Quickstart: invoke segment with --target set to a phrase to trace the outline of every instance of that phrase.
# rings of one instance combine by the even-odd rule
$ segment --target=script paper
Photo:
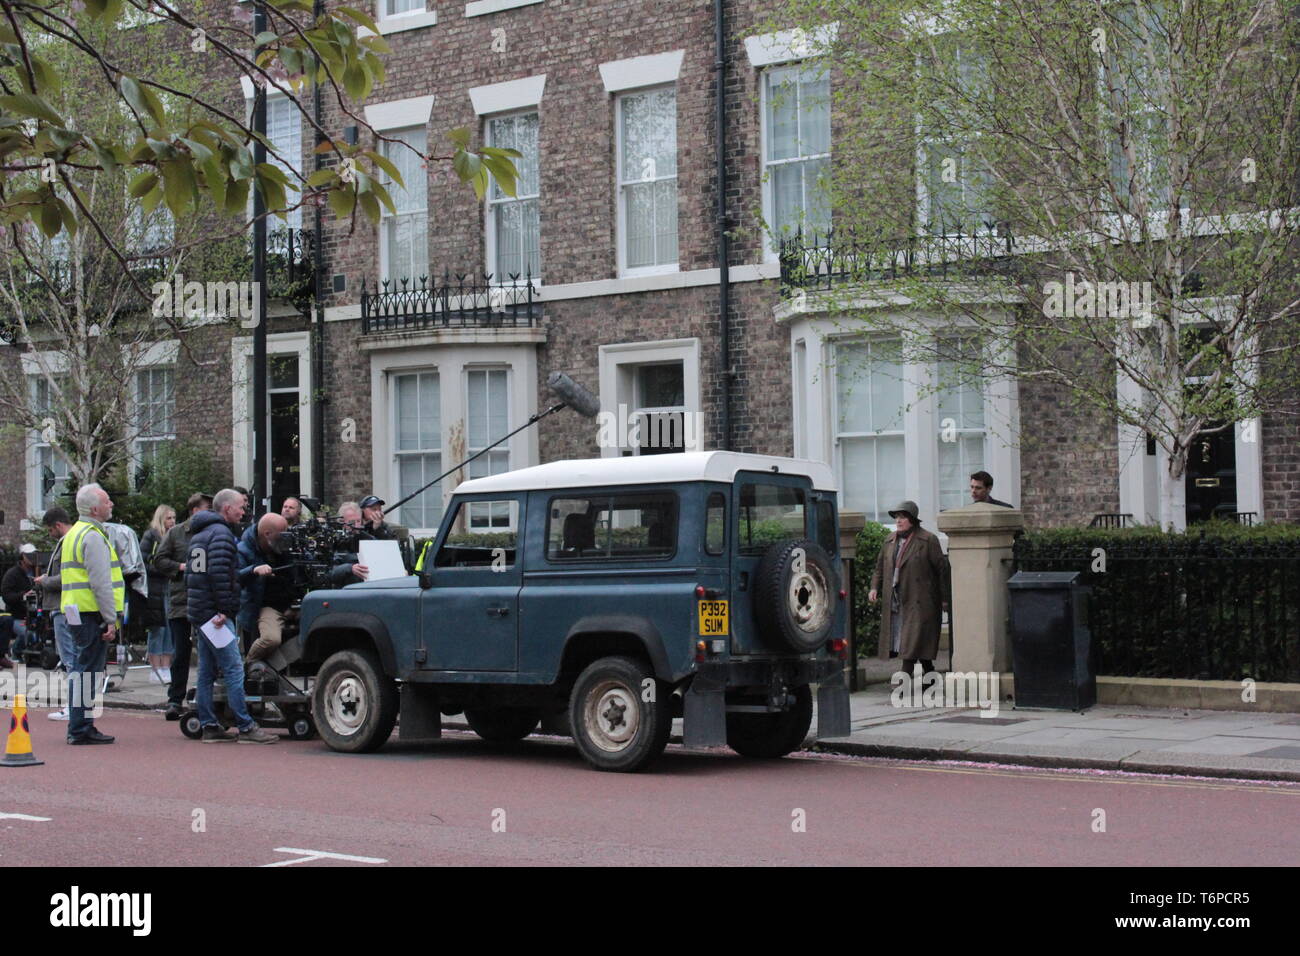
[[[202,632],[209,640],[215,648],[222,648],[234,641],[236,636],[228,618],[226,623],[220,626],[214,625],[211,619],[200,626]]]
[[[372,581],[403,577],[407,575],[399,547],[398,542],[390,540],[363,540],[359,542],[360,550],[359,556],[360,562],[368,568],[368,581]]]

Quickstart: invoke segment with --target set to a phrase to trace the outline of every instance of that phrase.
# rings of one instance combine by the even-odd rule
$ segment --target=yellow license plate
[[[699,624],[699,636],[712,637],[726,636],[729,632],[728,617],[728,601],[700,601],[698,606]]]

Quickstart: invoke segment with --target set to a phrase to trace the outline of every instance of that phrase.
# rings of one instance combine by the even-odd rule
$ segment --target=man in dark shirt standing
[[[993,486],[993,478],[987,471],[977,471],[970,476],[970,490],[972,503],[984,503],[1007,508],[1015,507],[1010,504],[991,497],[991,490]]]

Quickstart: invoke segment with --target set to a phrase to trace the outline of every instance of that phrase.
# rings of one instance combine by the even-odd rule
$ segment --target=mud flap
[[[819,683],[817,701],[817,739],[849,736],[851,732],[851,714],[849,696],[842,668],[837,668],[833,674],[827,676]]]
[[[683,716],[684,729],[683,742],[686,748],[726,747],[725,684],[697,673],[684,697]]]
[[[433,688],[404,681],[401,686],[400,699],[400,716],[398,728],[399,741],[416,741],[437,739],[441,737],[441,715],[438,704],[438,697]]]

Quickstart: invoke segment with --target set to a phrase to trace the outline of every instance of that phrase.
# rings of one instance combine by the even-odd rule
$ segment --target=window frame
[[[485,196],[485,261],[488,271],[496,285],[503,285],[510,279],[502,273],[497,260],[497,229],[495,212],[497,208],[512,204],[535,203],[538,211],[538,234],[537,267],[531,274],[531,280],[535,286],[540,286],[542,279],[541,205],[540,200],[541,178],[541,137],[540,106],[533,106],[483,116],[483,141],[486,146],[496,146],[496,139],[492,132],[493,123],[499,120],[512,119],[533,115],[537,117],[538,132],[537,151],[537,192],[526,196],[503,196],[494,199],[494,193],[498,188],[494,180],[490,185]],[[520,274],[521,279],[529,278],[529,269],[523,269]]]
[[[669,562],[676,558],[681,545],[682,506],[680,494],[674,489],[666,489],[662,486],[651,486],[644,489],[621,487],[617,489],[583,488],[559,491],[547,497],[546,510],[546,523],[542,534],[544,559],[549,564],[562,567],[575,565],[606,564],[627,561],[650,562]],[[673,544],[670,552],[665,554],[629,555],[608,553],[596,556],[584,556],[569,558],[558,557],[553,554],[550,546],[554,507],[556,502],[562,500],[586,500],[590,503],[597,501],[609,501],[609,513],[619,510],[614,503],[619,499],[656,497],[661,496],[672,501],[675,524],[673,531]]]
[[[436,366],[395,369],[389,372],[389,453],[390,485],[397,500],[403,498],[401,478],[401,460],[402,456],[421,457],[436,454],[438,458],[437,471],[442,473],[445,463],[442,379],[441,369]],[[415,376],[418,400],[419,378],[423,375],[433,375],[437,381],[438,426],[435,432],[438,443],[437,448],[400,449],[399,380],[406,376]],[[415,532],[435,530],[441,525],[446,509],[443,499],[442,481],[424,491],[422,495],[432,495],[436,504],[436,520],[432,525],[417,524],[409,520],[407,514],[402,511],[412,503],[403,504],[398,510],[401,523]],[[426,503],[421,518],[427,518],[430,506]]]
[[[902,440],[903,463],[906,468],[908,439],[906,407],[907,364],[904,356],[905,343],[902,338],[886,337],[854,337],[834,341],[834,358],[836,372],[831,390],[831,435],[841,479],[844,473],[844,441],[868,439],[874,441],[884,438],[898,438]],[[865,432],[841,430],[840,375],[842,350],[849,348],[873,347],[897,342],[899,359],[898,364],[901,370],[899,385],[905,403],[898,408],[898,427],[887,431]],[[868,519],[883,524],[878,511],[864,512]],[[861,386],[870,389],[869,380]],[[874,354],[869,357],[869,361],[874,361]],[[878,491],[876,497],[879,503]]]
[[[157,365],[150,365],[136,369],[133,388],[133,414],[135,437],[132,443],[132,471],[134,478],[138,482],[141,470],[147,460],[152,461],[158,452],[155,446],[147,459],[143,448],[145,444],[156,446],[176,440],[176,368],[174,363],[162,363]],[[169,396],[161,403],[154,401],[142,402],[141,376],[149,375],[151,379],[155,373],[166,373],[169,380],[167,391]],[[160,404],[171,406],[165,422],[171,427],[159,434],[144,434],[145,423],[141,421],[141,410],[147,406],[152,407]]]
[[[401,275],[391,274],[392,265],[388,239],[388,224],[398,218],[416,214],[412,212],[390,213],[381,202],[378,226],[378,253],[379,281],[390,280],[389,289],[400,289]],[[430,276],[429,235],[429,192],[427,175],[422,167],[421,174],[423,214],[425,218],[423,260],[423,275]],[[423,146],[420,150],[422,156],[428,148],[428,123],[424,123],[379,130],[386,137],[400,138],[405,134],[419,131],[423,138]],[[395,200],[398,192],[411,192],[412,184],[408,180],[404,186],[399,187],[385,175],[382,182]],[[394,161],[390,150],[406,149],[382,140],[379,145],[385,158]],[[408,288],[418,288],[419,275],[413,274],[405,277],[409,282]]]
[[[617,273],[619,277],[629,277],[671,274],[680,272],[681,253],[680,228],[680,125],[677,121],[678,111],[677,82],[664,83],[618,91],[614,97],[616,245]],[[628,98],[661,92],[672,89],[674,102],[674,141],[675,171],[671,178],[674,185],[674,199],[677,215],[677,255],[673,263],[658,263],[648,266],[629,267],[627,263],[628,234],[626,200],[628,186],[666,181],[670,177],[656,176],[651,179],[624,180],[624,137],[623,128],[624,104]]]
[[[469,421],[471,413],[470,382],[472,376],[479,373],[489,376],[486,383],[490,386],[490,374],[501,373],[505,378],[505,433],[510,434],[512,421],[510,411],[513,397],[512,366],[504,364],[477,364],[462,366],[462,390],[465,425],[465,454],[467,458],[491,445],[493,440],[490,435],[487,445],[481,446],[471,445]],[[466,481],[511,471],[511,445],[508,441],[484,457],[490,461],[492,454],[505,454],[506,467],[497,472],[489,469],[485,475],[472,475],[466,467]],[[471,533],[476,530],[472,523],[474,518],[472,509],[466,509],[467,520],[466,533]],[[506,530],[514,530],[518,522],[513,518]],[[490,403],[490,387],[484,390]],[[489,524],[487,531],[493,531]],[[488,416],[490,422],[490,404]]]
[[[760,108],[759,113],[760,141],[759,148],[762,216],[765,224],[763,243],[765,261],[774,262],[778,260],[781,237],[775,219],[775,206],[774,183],[770,170],[774,166],[826,159],[828,169],[833,161],[833,142],[834,126],[830,106],[834,102],[830,90],[830,70],[825,70],[828,86],[827,134],[828,150],[825,154],[801,155],[797,158],[772,162],[768,160],[771,92],[771,76],[781,73],[793,73],[796,77],[820,68],[812,66],[818,59],[812,58],[774,63],[763,67],[759,76]],[[832,226],[833,219],[826,223],[827,231]],[[825,230],[818,234],[825,239]],[[812,238],[805,234],[805,242]],[[807,187],[805,176],[805,200]],[[833,211],[828,207],[833,218]]]

